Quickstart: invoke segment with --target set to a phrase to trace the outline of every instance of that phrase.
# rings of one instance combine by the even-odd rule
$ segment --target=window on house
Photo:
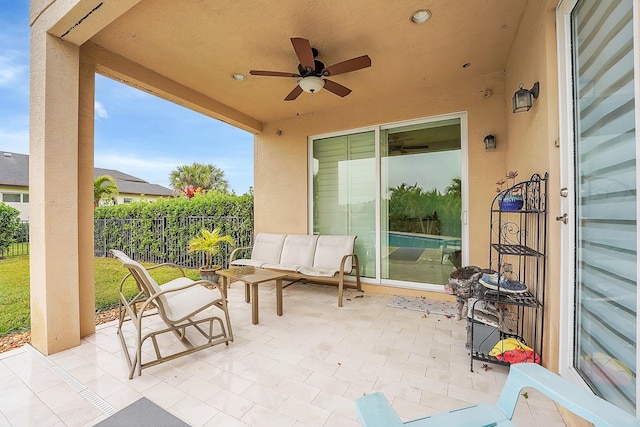
[[[29,194],[27,193],[23,193],[22,196],[22,202],[25,203],[29,203]]]
[[[21,195],[18,193],[3,193],[2,201],[6,203],[20,203],[21,201]]]
[[[313,233],[326,234],[357,235],[356,249],[361,265],[361,275],[368,277],[375,277],[376,188],[375,137],[374,131],[320,139],[313,141]]]

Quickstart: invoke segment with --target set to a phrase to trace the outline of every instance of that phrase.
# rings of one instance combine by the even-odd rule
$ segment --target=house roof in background
[[[103,175],[109,175],[116,179],[120,194],[146,195],[153,196],[172,196],[173,192],[171,189],[155,184],[150,183],[140,178],[112,169],[94,168],[94,178]],[[0,151],[0,185],[7,186],[12,186],[29,187],[29,155]]]
[[[94,179],[103,175],[108,175],[113,177],[116,181],[120,194],[130,194],[141,195],[139,194],[158,196],[171,196],[174,194],[172,190],[157,184],[152,184],[137,177],[120,172],[120,171],[111,169],[95,168],[94,171]]]
[[[29,187],[29,156],[27,155],[0,151],[0,185]]]

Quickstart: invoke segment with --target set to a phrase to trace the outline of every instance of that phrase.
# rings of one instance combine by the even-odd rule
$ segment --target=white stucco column
[[[30,245],[31,343],[36,349],[46,355],[79,345],[80,339],[80,279],[79,271],[78,148],[79,76],[79,48],[50,35],[36,23],[32,27],[31,36],[30,147]]]
[[[79,83],[78,164],[78,254],[79,266],[80,335],[85,336],[95,332],[95,279],[94,256],[94,164],[94,114],[95,92],[95,64],[93,60],[82,55],[82,47],[80,53]]]

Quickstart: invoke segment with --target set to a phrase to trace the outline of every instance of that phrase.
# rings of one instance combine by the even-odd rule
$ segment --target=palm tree
[[[109,175],[102,175],[95,179],[94,184],[94,208],[96,208],[101,200],[106,199],[111,199],[115,197],[119,194],[119,189],[116,182],[114,178]]]
[[[177,192],[184,194],[189,198],[193,196],[197,191],[201,191],[205,192],[211,190],[223,192],[228,192],[228,183],[224,178],[224,171],[214,165],[210,164],[193,163],[192,165],[182,165],[170,173],[170,180],[172,188]]]
[[[451,194],[452,196],[460,198],[461,196],[461,178],[453,178],[451,183],[445,190],[445,194]]]
[[[220,266],[214,266],[213,263],[214,259],[221,251],[220,244],[225,243],[234,246],[235,244],[231,236],[221,234],[221,230],[217,228],[210,230],[202,228],[199,235],[191,239],[188,244],[188,252],[202,252],[205,256],[205,263],[200,269],[213,269]]]

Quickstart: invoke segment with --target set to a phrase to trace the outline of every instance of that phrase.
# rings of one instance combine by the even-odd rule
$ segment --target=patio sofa
[[[354,249],[357,235],[304,235],[260,233],[256,236],[253,247],[237,248],[231,253],[229,262],[230,266],[252,266],[282,272],[287,274],[286,280],[305,280],[310,282],[336,284],[338,288],[338,306],[343,307],[343,292],[344,286],[361,290],[359,261]],[[345,276],[349,276],[353,272],[355,276],[355,285],[345,281]],[[236,259],[240,254],[251,250],[250,258],[244,258]]]

